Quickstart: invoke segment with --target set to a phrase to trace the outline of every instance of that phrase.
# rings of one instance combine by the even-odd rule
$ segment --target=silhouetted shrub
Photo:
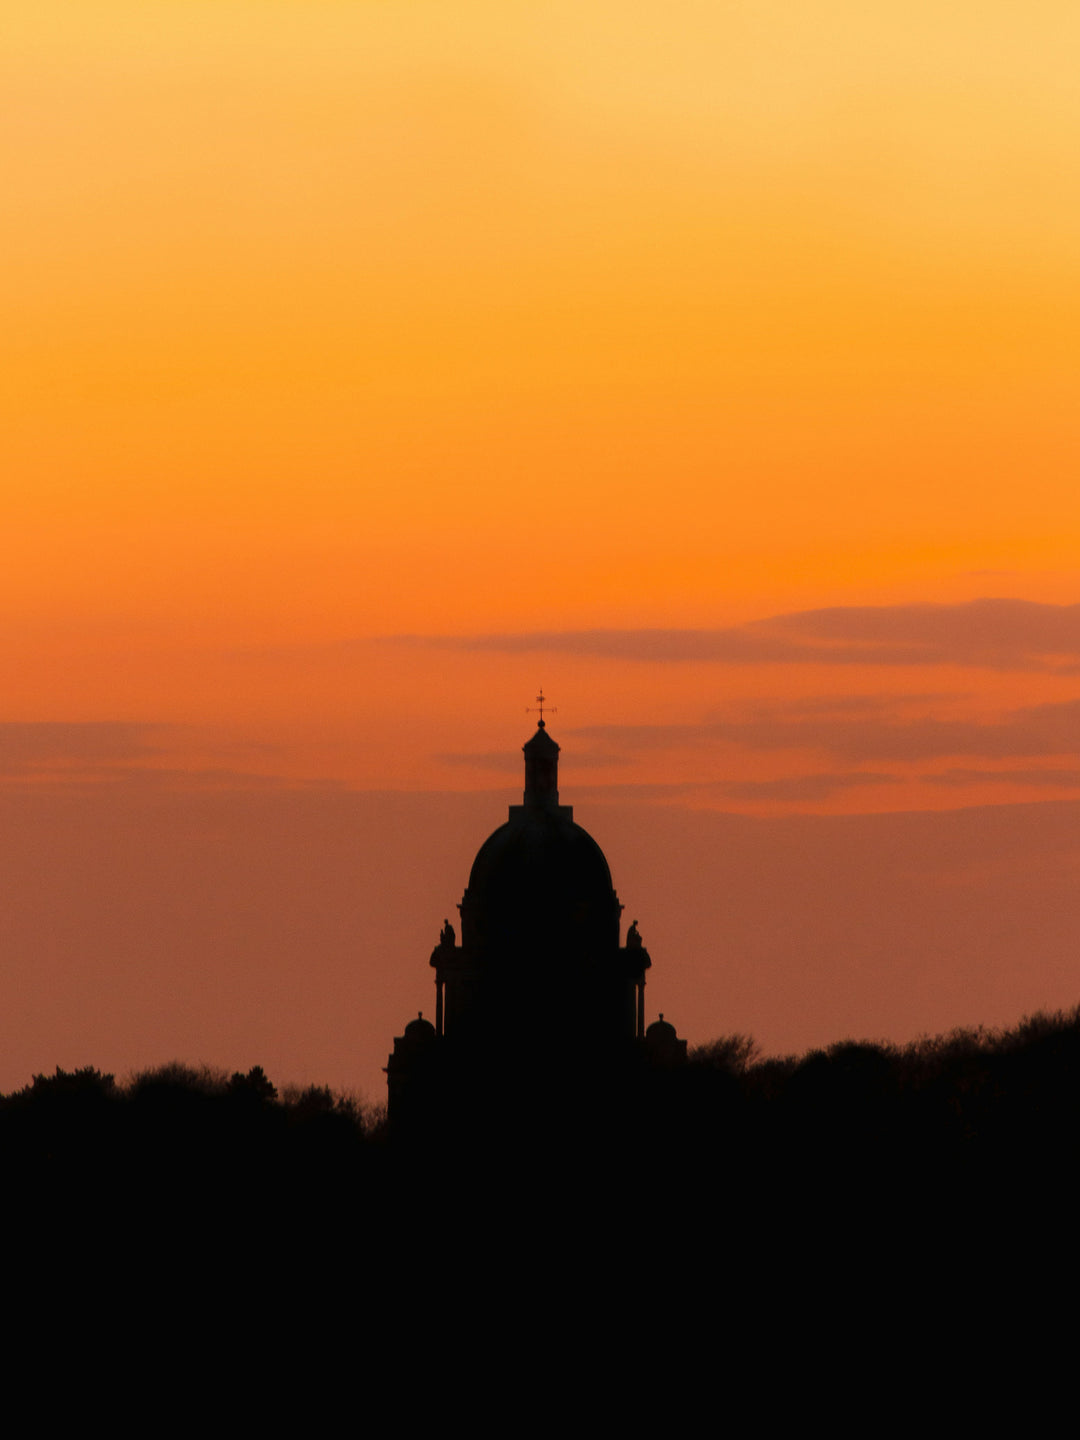
[[[693,1048],[689,1053],[690,1064],[703,1068],[722,1070],[734,1075],[741,1075],[760,1060],[760,1048],[753,1037],[737,1033],[715,1039]]]
[[[256,1065],[249,1070],[246,1075],[238,1071],[234,1073],[228,1083],[227,1092],[232,1099],[259,1104],[267,1104],[277,1099],[277,1090],[267,1077],[261,1066]]]

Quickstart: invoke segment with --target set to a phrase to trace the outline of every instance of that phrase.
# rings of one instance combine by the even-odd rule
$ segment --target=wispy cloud
[[[811,751],[855,764],[889,761],[912,762],[968,755],[991,759],[1065,755],[1080,751],[1080,700],[1017,709],[996,720],[960,720],[897,713],[906,702],[885,697],[874,706],[848,706],[843,700],[760,706],[735,717],[685,725],[584,727],[576,732],[595,744],[626,752],[684,749],[728,743],[756,751]]]
[[[409,635],[386,637],[387,643],[474,652],[568,654],[594,658],[655,663],[886,665],[947,665],[1005,670],[1044,670],[1080,674],[1080,605],[1060,606],[1013,599],[985,598],[959,604],[931,604],[867,607],[837,607],[784,614],[736,627],[709,629],[598,629],[457,636]]]
[[[0,776],[27,775],[58,767],[87,767],[143,760],[154,751],[153,741],[159,728],[154,725],[116,722],[0,722]]]
[[[0,722],[0,785],[12,790],[43,786],[68,790],[120,790],[131,793],[323,789],[343,788],[342,782],[323,778],[308,780],[206,762],[189,764],[177,763],[177,737],[207,745],[207,736],[196,736],[191,728],[160,724],[103,721],[99,722]],[[254,740],[243,748],[264,758],[273,749]]]
[[[1057,789],[1080,788],[1080,769],[1032,768],[1000,770],[955,767],[945,771],[927,774],[921,778],[930,783],[941,786],[962,788],[972,786],[982,787],[993,783]]]
[[[729,798],[736,799],[811,802],[827,799],[843,791],[870,785],[890,785],[899,783],[898,776],[885,773],[852,771],[816,773],[765,780],[722,781],[716,788]]]
[[[776,636],[749,627],[711,630],[677,629],[605,629],[454,636],[407,635],[387,638],[394,644],[471,652],[572,654],[586,657],[648,662],[789,663],[801,660],[808,647],[804,641]]]
[[[609,785],[588,784],[575,788],[573,796],[594,801],[609,801],[615,799],[650,802],[695,801],[713,802],[717,799],[773,801],[797,803],[817,802],[856,788],[878,785],[896,785],[902,783],[899,776],[879,772],[849,771],[845,772],[820,772],[759,780],[686,781],[663,783],[617,783]]]
[[[898,656],[917,651],[921,663],[941,663],[1001,669],[1027,668],[1074,669],[1080,664],[1080,605],[1060,606],[1019,600],[986,598],[960,604],[871,607],[835,607],[779,617],[776,623],[786,630],[829,645],[854,646],[866,645],[880,649],[885,664],[894,651]]]

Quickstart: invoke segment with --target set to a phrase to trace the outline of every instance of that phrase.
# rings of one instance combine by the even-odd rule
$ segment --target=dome
[[[485,841],[475,859],[461,907],[464,943],[488,954],[503,953],[523,958],[542,953],[556,960],[560,954],[606,952],[618,946],[620,907],[606,859],[598,843],[571,818],[570,806],[512,806],[511,818]]]

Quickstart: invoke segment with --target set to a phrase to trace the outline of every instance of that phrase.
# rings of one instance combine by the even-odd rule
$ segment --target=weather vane
[[[536,698],[538,703],[536,707],[526,707],[526,713],[533,713],[537,708],[539,711],[539,727],[546,728],[544,724],[545,698],[542,688]],[[557,707],[548,707],[548,713],[557,713]]]

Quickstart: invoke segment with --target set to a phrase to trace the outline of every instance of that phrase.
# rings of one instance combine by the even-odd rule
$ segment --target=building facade
[[[434,1023],[418,1016],[396,1040],[387,1066],[389,1111],[392,1122],[420,1103],[431,1090],[468,1075],[474,1087],[560,1072],[563,1076],[650,1059],[674,1064],[685,1058],[686,1044],[663,1019],[645,1028],[645,983],[651,961],[634,921],[621,939],[622,909],[603,850],[558,799],[559,748],[541,718],[534,736],[524,745],[525,783],[522,804],[510,806],[508,820],[485,841],[476,855],[459,909],[461,936],[447,920],[431,957],[436,990]]]

